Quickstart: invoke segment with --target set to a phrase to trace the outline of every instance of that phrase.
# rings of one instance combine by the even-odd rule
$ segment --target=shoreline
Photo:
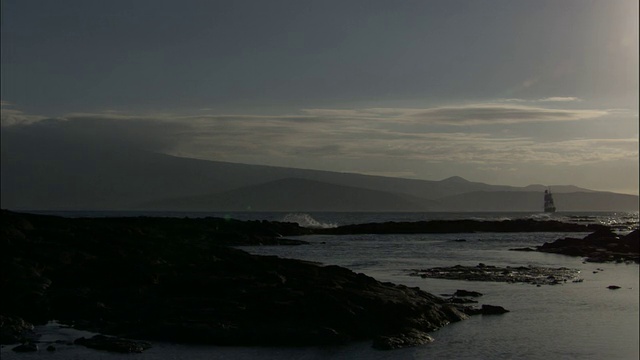
[[[77,327],[139,339],[168,340],[189,343],[240,345],[297,346],[336,344],[366,340],[373,341],[376,348],[388,349],[419,345],[432,341],[428,333],[449,323],[462,320],[472,313],[467,306],[448,303],[443,299],[418,289],[379,281],[337,266],[320,266],[305,261],[255,256],[227,246],[233,245],[304,244],[296,240],[286,240],[285,236],[317,234],[317,229],[302,228],[296,224],[264,221],[243,221],[214,218],[190,219],[166,218],[92,218],[74,219],[2,211],[3,247],[12,251],[3,253],[3,268],[18,278],[20,282],[3,281],[3,298],[8,299],[11,306],[2,309],[20,315],[29,313],[26,319],[41,323],[53,318],[75,322]],[[25,293],[24,286],[38,295],[27,303],[14,301]],[[25,273],[37,274],[30,278]],[[450,225],[461,223],[451,220]]]

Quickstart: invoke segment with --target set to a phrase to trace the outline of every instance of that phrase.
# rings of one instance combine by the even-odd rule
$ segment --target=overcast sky
[[[436,180],[456,175],[475,181],[520,186],[531,184],[570,184],[600,190],[638,194],[638,3],[634,0],[378,1],[374,0],[308,1],[56,1],[2,0],[2,126],[41,130],[45,122],[52,135],[92,142],[125,142],[145,149],[187,157],[216,160]]]

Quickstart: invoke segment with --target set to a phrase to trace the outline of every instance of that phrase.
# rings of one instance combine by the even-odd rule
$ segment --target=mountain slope
[[[543,192],[487,192],[481,191],[449,196],[438,199],[443,206],[440,211],[543,211]],[[638,211],[638,196],[603,192],[576,192],[572,193],[554,193],[554,201],[559,212],[574,211]]]
[[[286,178],[252,186],[245,187],[217,194],[156,201],[143,204],[139,208],[147,210],[170,210],[211,211],[221,210],[232,211],[378,211],[427,211],[435,209],[435,205],[428,201],[404,195],[385,192],[331,184],[311,180],[295,178]]]
[[[225,204],[235,209],[245,209],[258,199],[257,194],[250,198],[249,193],[264,190],[263,198],[269,200],[269,192],[287,193],[281,184],[260,185],[287,179],[298,179],[297,183],[287,185],[296,190],[297,203],[286,203],[297,207],[302,206],[305,192],[323,194],[314,198],[318,203],[317,208],[361,209],[368,203],[367,211],[421,211],[425,209],[435,211],[449,210],[488,211],[537,211],[539,205],[535,195],[509,195],[511,200],[497,203],[496,196],[475,200],[467,193],[484,192],[526,193],[533,189],[541,193],[544,188],[541,184],[524,187],[501,186],[469,181],[459,177],[453,177],[440,181],[417,180],[334,172],[231,163],[183,158],[124,147],[116,148],[26,135],[19,132],[3,129],[1,145],[1,207],[15,210],[123,210],[139,208],[141,204],[160,206],[165,199],[194,198],[191,206],[195,206],[203,195],[216,197],[216,206],[222,209]],[[608,201],[629,201],[625,196],[611,200],[585,197],[584,193],[571,200],[572,209],[587,211],[594,208],[589,201],[598,201],[596,209],[609,208],[620,210],[615,204],[601,205]],[[565,192],[590,191],[571,186],[552,186],[555,196]],[[348,198],[353,205],[345,204],[338,206],[335,199],[330,205],[327,201],[332,198]],[[362,198],[379,196],[378,203],[367,202]],[[300,180],[316,181],[325,185],[304,183]],[[282,204],[279,208],[284,209],[285,197],[281,195]],[[233,195],[225,194],[233,190],[238,192]],[[259,207],[266,208],[266,200]]]

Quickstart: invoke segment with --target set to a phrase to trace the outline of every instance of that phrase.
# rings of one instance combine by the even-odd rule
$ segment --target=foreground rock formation
[[[379,282],[372,278],[337,266],[321,266],[315,263],[264,256],[256,256],[222,245],[282,243],[282,236],[302,234],[308,231],[296,225],[272,222],[243,222],[220,219],[134,218],[76,219],[24,214],[3,211],[0,230],[2,267],[0,286],[2,301],[0,329],[2,343],[15,343],[23,338],[32,326],[53,319],[79,328],[127,338],[222,345],[284,345],[289,346],[335,344],[348,341],[371,339],[377,348],[386,349],[423,344],[430,341],[428,333],[449,323],[467,318],[463,307],[415,288]],[[85,345],[100,346],[106,339],[99,341],[84,341]],[[117,346],[129,349],[130,344],[119,342]]]
[[[551,243],[545,243],[541,246],[538,246],[536,250],[542,252],[562,254],[572,256],[586,257],[586,261],[593,262],[640,262],[640,233],[638,229],[624,236],[619,236],[606,227],[589,235],[582,239],[574,238],[569,238],[559,239]]]

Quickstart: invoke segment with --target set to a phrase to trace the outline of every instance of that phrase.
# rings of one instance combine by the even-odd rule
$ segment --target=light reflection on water
[[[377,358],[499,359],[527,358],[532,359],[578,358],[583,359],[638,359],[639,276],[637,264],[607,264],[583,263],[582,259],[554,254],[509,251],[510,248],[534,246],[563,237],[585,237],[587,233],[507,233],[477,233],[467,234],[321,236],[302,237],[313,244],[294,247],[244,247],[248,252],[297,258],[344,266],[375,277],[380,280],[420,287],[434,294],[450,294],[459,289],[478,291],[486,294],[478,300],[482,303],[504,306],[512,312],[501,316],[481,316],[448,326],[431,334],[437,341],[427,346],[404,350],[396,354],[368,354]],[[408,269],[460,265],[474,266],[480,262],[498,266],[528,266],[564,267],[579,269],[583,283],[569,283],[562,285],[537,287],[532,285],[433,279],[408,276]],[[621,286],[620,290],[608,290],[609,285]]]

